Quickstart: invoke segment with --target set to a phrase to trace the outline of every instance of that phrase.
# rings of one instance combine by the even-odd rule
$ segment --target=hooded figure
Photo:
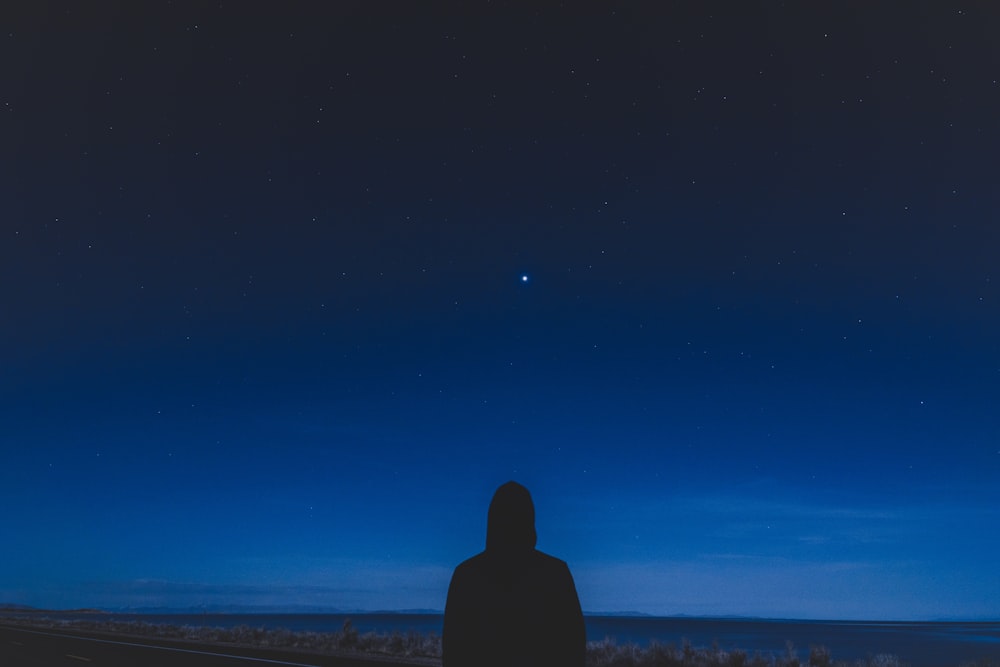
[[[534,506],[528,490],[515,482],[508,482],[497,489],[489,508],[487,529],[486,550],[462,563],[455,569],[448,592],[443,631],[443,667],[584,667],[586,638],[583,616],[572,576],[565,562],[536,550]]]

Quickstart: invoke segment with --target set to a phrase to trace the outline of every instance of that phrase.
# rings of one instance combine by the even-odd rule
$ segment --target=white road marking
[[[71,654],[65,654],[66,657],[69,658],[81,661],[88,662],[93,661],[89,658],[84,657]]]
[[[253,657],[229,654],[144,644],[69,635],[16,628],[17,631],[46,636],[74,639],[99,643],[160,650],[165,651],[236,659],[254,662],[292,667],[320,667],[319,665]],[[66,656],[89,661],[89,659],[68,655]],[[14,629],[7,625],[5,629]]]

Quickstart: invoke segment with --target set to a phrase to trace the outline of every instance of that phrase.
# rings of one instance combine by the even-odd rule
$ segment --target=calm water
[[[633,642],[644,645],[653,640],[678,645],[685,639],[695,646],[711,646],[714,642],[723,648],[740,648],[752,652],[784,653],[787,642],[791,641],[802,657],[807,657],[809,646],[822,645],[830,649],[835,660],[851,660],[881,653],[894,654],[914,667],[957,666],[964,662],[987,659],[1000,662],[1000,622],[853,622],[723,619],[589,616],[586,620],[589,640],[613,637],[620,643]],[[339,629],[348,617],[359,632],[399,632],[441,633],[442,616],[429,614],[184,614],[115,614],[98,618],[113,620],[137,620],[178,625],[232,627],[242,625],[303,631],[331,631]]]

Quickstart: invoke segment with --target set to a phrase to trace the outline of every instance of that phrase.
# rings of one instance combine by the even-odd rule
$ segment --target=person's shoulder
[[[485,556],[485,552],[481,552],[463,561],[457,565],[454,571],[456,575],[463,573],[478,571],[484,567]]]
[[[536,549],[534,552],[535,556],[534,557],[538,567],[542,567],[552,571],[568,571],[569,569],[566,562],[556,557]]]

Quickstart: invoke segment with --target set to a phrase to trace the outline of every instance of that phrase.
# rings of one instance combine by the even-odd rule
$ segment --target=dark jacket
[[[535,549],[534,509],[528,490],[512,481],[497,489],[489,510],[486,550],[460,564],[453,574],[447,598],[443,634],[443,667],[583,667],[586,641],[584,622],[572,575],[564,562]]]

